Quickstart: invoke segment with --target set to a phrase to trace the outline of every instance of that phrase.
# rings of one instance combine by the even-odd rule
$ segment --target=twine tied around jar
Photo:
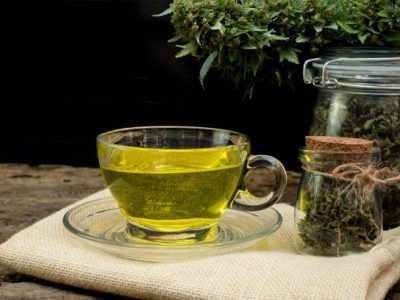
[[[335,179],[341,181],[345,181],[350,183],[343,189],[343,192],[348,192],[353,191],[357,187],[362,187],[362,191],[365,193],[371,193],[376,186],[381,185],[388,185],[400,183],[400,170],[386,167],[380,169],[370,165],[367,167],[363,167],[356,163],[347,163],[337,166],[331,173],[318,171],[303,167],[304,170],[312,174]]]

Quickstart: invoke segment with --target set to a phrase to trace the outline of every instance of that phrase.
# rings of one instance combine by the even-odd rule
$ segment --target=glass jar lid
[[[325,88],[346,90],[356,92],[363,92],[367,91],[372,92],[387,92],[396,94],[400,92],[400,49],[380,48],[329,48],[322,52],[321,57],[310,59],[304,63],[303,72],[303,76],[304,82],[318,87]]]

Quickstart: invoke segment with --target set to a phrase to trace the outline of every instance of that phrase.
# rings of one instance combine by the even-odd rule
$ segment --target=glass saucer
[[[167,262],[193,259],[238,251],[252,245],[261,239],[273,233],[281,226],[282,218],[278,211],[273,208],[252,212],[229,209],[225,212],[218,225],[218,231],[215,237],[211,240],[196,242],[192,244],[181,244],[175,245],[158,243],[130,237],[126,232],[126,223],[116,204],[115,200],[111,197],[107,197],[82,204],[72,208],[64,215],[63,222],[67,230],[80,240],[98,249],[114,255],[128,259],[151,262]]]

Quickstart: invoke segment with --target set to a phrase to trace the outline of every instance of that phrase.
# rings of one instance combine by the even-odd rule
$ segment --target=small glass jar
[[[310,83],[319,88],[310,135],[321,135],[351,137],[374,140],[375,146],[382,150],[382,166],[394,168],[400,168],[400,49],[374,48],[332,48],[323,51],[321,57],[308,60],[304,65],[303,76],[306,83]],[[400,183],[394,185],[382,187],[381,191],[384,217],[383,222],[385,229],[400,226]]]
[[[360,170],[374,167],[379,160],[380,150],[375,147],[372,152],[329,152],[300,149],[299,158],[302,163],[303,173],[298,190],[295,214],[295,222],[299,238],[294,242],[298,252],[305,254],[329,256],[340,256],[369,250],[381,241],[382,225],[382,213],[381,200],[374,186],[370,182],[368,178],[358,178],[357,182],[352,179],[361,173]]]

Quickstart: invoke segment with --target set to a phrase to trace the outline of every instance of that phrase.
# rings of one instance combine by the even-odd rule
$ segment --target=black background
[[[169,17],[155,18],[151,16],[168,8],[169,0],[91,1],[55,1],[34,1],[9,10],[11,21],[6,25],[5,87],[3,95],[0,125],[2,129],[0,162],[20,162],[34,165],[44,163],[56,163],[91,166],[97,166],[95,136],[104,131],[122,127],[171,124],[217,127],[240,131],[250,135],[254,154],[270,154],[281,160],[288,169],[298,169],[297,154],[310,125],[313,105],[316,91],[299,82],[296,91],[265,85],[259,86],[253,100],[242,102],[242,93],[220,78],[218,72],[211,72],[207,78],[205,91],[199,86],[198,73],[201,65],[193,58],[174,58],[178,48],[166,41],[173,36],[173,29],[169,22]]]

